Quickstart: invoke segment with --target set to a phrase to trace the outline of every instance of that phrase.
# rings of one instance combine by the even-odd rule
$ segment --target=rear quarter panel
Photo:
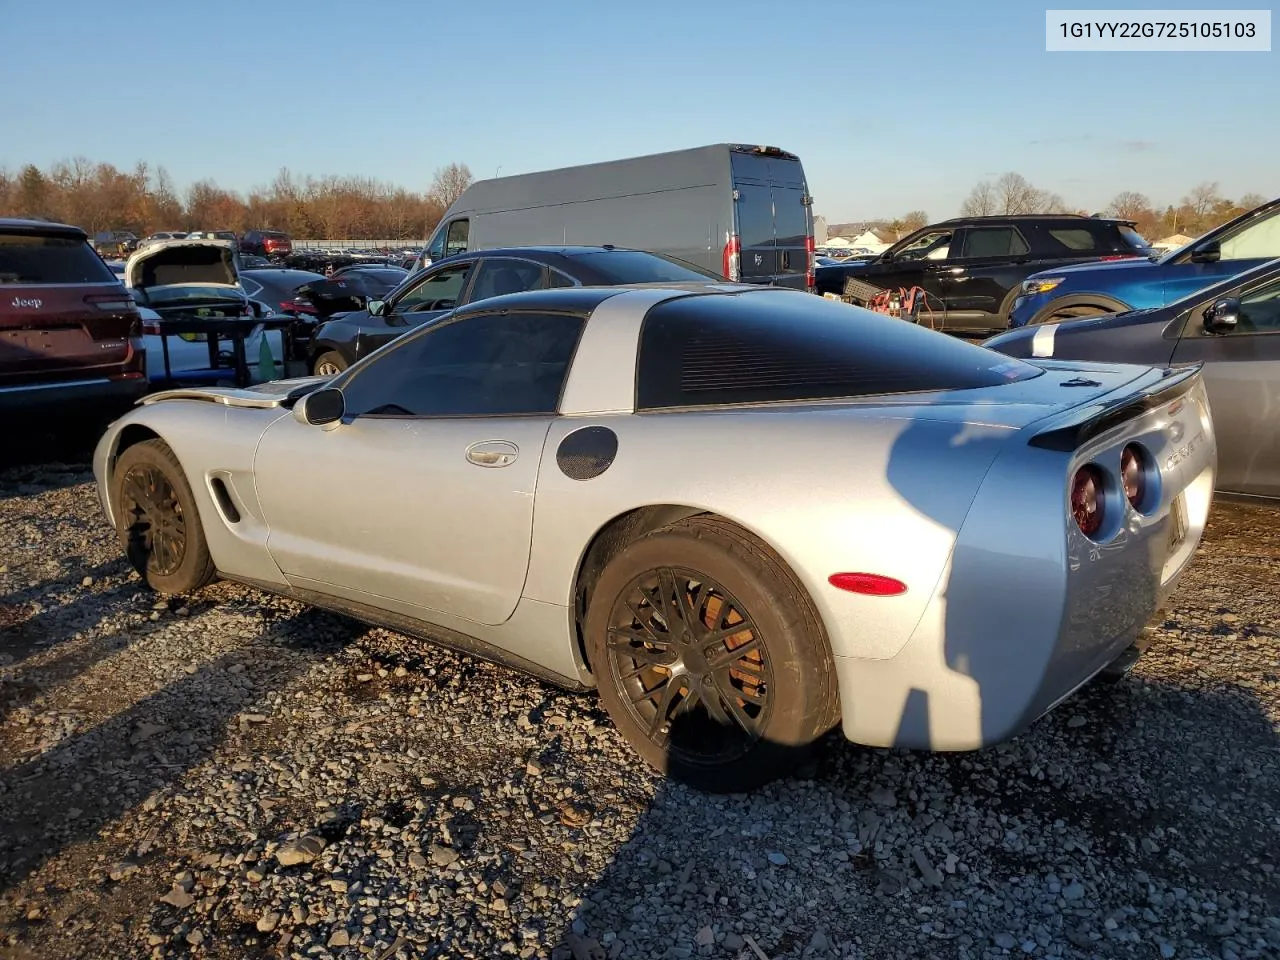
[[[613,519],[641,506],[671,504],[722,515],[756,534],[776,549],[801,579],[827,625],[837,656],[892,657],[906,641],[933,591],[974,494],[1010,429],[861,414],[835,406],[797,410],[693,412],[565,418],[554,423],[547,439],[537,494],[527,598],[570,606],[577,568],[594,536]],[[618,452],[611,467],[593,480],[573,481],[556,467],[556,449],[568,433],[585,426],[605,426],[618,434]],[[898,578],[910,585],[906,594],[888,599],[859,596],[832,588],[826,578],[836,572],[872,572]]]

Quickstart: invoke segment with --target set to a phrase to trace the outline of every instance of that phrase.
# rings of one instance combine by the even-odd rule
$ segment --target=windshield
[[[604,250],[597,252],[569,254],[571,258],[580,262],[604,276],[607,282],[617,284],[676,282],[696,282],[710,280],[724,281],[722,277],[691,264],[643,251],[615,250]]]

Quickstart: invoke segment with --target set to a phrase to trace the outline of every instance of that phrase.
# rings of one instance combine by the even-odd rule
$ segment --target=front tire
[[[1056,307],[1052,305],[1043,310],[1028,322],[1028,326],[1049,323],[1056,323],[1102,315],[1114,312],[1102,306],[1094,304],[1084,304]]]
[[[317,376],[334,376],[346,370],[349,366],[345,358],[338,351],[326,351],[318,356],[313,365],[313,373]]]
[[[763,543],[727,522],[711,517],[694,517],[655,531],[627,545],[606,567],[592,591],[585,620],[589,655],[603,704],[618,728],[648,763],[674,778],[712,792],[748,790],[781,776],[807,759],[810,745],[838,721],[839,710],[833,662],[825,632],[806,592],[780,558]]]
[[[216,572],[202,528],[193,493],[180,464],[170,447],[158,438],[130,446],[118,459],[113,476],[118,534],[130,562],[151,588],[163,594],[185,594],[199,589],[214,580]]]

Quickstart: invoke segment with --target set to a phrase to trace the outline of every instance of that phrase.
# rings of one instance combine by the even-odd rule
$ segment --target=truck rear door
[[[735,195],[735,215],[739,248],[739,278],[744,282],[790,286],[804,289],[807,285],[809,262],[809,244],[812,237],[811,218],[802,166],[799,160],[786,155],[736,150],[730,155]]]

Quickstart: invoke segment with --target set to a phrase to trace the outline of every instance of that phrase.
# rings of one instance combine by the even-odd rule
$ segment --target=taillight
[[[280,304],[282,311],[288,313],[306,313],[313,314],[317,313],[315,307],[309,303],[299,300],[283,301]]]
[[[1122,482],[1126,498],[1135,510],[1142,511],[1148,500],[1149,478],[1152,466],[1151,459],[1143,447],[1135,443],[1129,443],[1122,452],[1121,463]]]
[[[806,276],[806,287],[811,288],[816,287],[816,246],[814,236],[810,235],[805,238],[805,246],[807,259]]]
[[[1070,501],[1072,514],[1082,533],[1089,537],[1094,537],[1101,528],[1105,517],[1104,502],[1104,478],[1100,469],[1092,464],[1086,464],[1078,469],[1073,480]]]
[[[158,336],[161,334],[161,325],[157,322],[144,322],[142,325],[142,334]]]
[[[722,272],[726,279],[737,282],[740,278],[740,239],[738,235],[731,235],[723,250]]]
[[[84,296],[84,302],[106,312],[124,312],[137,313],[137,305],[129,295],[115,294],[95,294]]]

